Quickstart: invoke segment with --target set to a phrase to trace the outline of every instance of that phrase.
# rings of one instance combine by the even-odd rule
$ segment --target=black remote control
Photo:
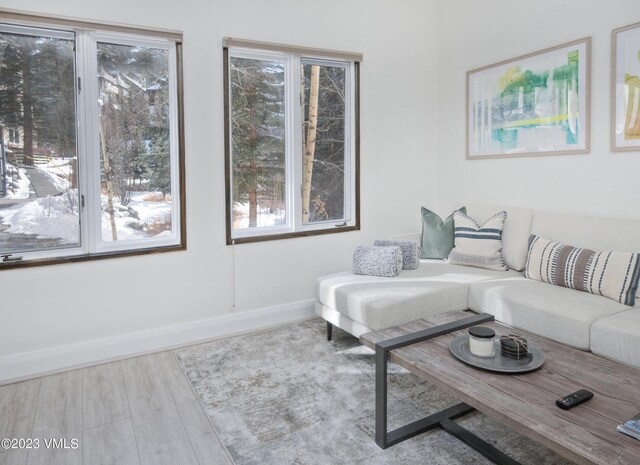
[[[561,408],[565,410],[571,409],[577,405],[582,403],[592,398],[594,395],[593,393],[587,390],[578,390],[578,391],[556,400],[556,404]]]

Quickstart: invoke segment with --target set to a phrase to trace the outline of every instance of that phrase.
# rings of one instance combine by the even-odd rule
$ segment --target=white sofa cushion
[[[409,241],[415,241],[419,242],[421,241],[422,233],[420,232],[409,232],[411,233],[406,233],[395,235],[389,237],[390,240]]]
[[[533,210],[524,208],[503,206],[495,206],[476,204],[467,204],[467,214],[481,225],[489,218],[498,212],[503,210],[507,212],[507,217],[505,222],[502,236],[503,246],[502,250],[506,265],[510,268],[519,271],[524,269],[526,262],[528,246],[528,239],[531,232],[531,225],[533,214]]]
[[[602,318],[593,323],[591,330],[591,349],[593,353],[612,359],[640,367],[640,308],[634,308],[608,317]]]
[[[469,287],[469,309],[494,315],[497,321],[585,350],[590,348],[590,328],[595,320],[627,310],[629,307],[604,297],[527,279],[523,277],[516,277],[505,279],[473,283]]]
[[[640,220],[617,219],[552,213],[535,210],[533,217],[531,233],[556,241],[574,246],[596,250],[614,250],[640,253]]]
[[[421,266],[416,270],[406,270],[396,278],[356,275],[349,272],[339,273],[322,277],[317,280],[317,301],[326,306],[334,309],[352,320],[375,330],[383,329],[427,316],[431,314],[450,310],[467,309],[467,298],[469,284],[476,281],[516,275],[514,271],[493,271],[463,266],[450,265],[438,260],[421,260]]]
[[[346,331],[355,337],[359,337],[363,334],[374,331],[372,329],[360,323],[354,321],[334,309],[315,301],[315,313],[328,322]]]

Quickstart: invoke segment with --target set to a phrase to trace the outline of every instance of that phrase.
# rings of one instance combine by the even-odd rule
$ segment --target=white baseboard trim
[[[210,340],[217,339],[305,320],[315,317],[314,300],[309,300],[235,313],[226,314],[218,317],[132,333],[50,348],[33,352],[21,353],[0,358],[0,385],[11,383],[63,371],[170,349]]]

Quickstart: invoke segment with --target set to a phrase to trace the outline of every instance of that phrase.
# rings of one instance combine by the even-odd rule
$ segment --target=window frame
[[[313,231],[337,228],[336,223],[344,222],[348,225],[355,222],[352,217],[356,213],[352,207],[352,198],[355,172],[352,168],[355,164],[355,139],[354,134],[355,122],[354,99],[356,94],[355,89],[355,64],[352,69],[350,61],[330,59],[322,57],[318,58],[306,54],[299,56],[299,62],[302,67],[306,63],[324,66],[340,67],[345,69],[345,111],[345,121],[346,125],[344,146],[345,150],[344,169],[345,194],[349,191],[349,195],[345,195],[343,201],[344,217],[340,219],[311,222],[304,224],[302,218],[298,217],[300,231]],[[302,186],[303,179],[303,156],[296,157],[296,185]],[[295,76],[295,82],[301,82],[303,76]],[[304,122],[304,115],[300,114],[300,123]],[[300,132],[304,131],[303,124],[301,124]],[[303,142],[299,140],[300,148]],[[347,226],[339,226],[343,228]]]
[[[225,172],[225,208],[226,240],[227,245],[293,238],[360,230],[360,156],[359,85],[360,59],[351,59],[345,53],[231,39],[226,38],[223,44],[224,128]],[[231,114],[230,60],[232,56],[257,59],[273,57],[280,57],[285,63],[285,144],[287,219],[286,225],[234,231],[232,221],[233,210],[232,141]],[[302,218],[302,198],[301,193],[303,165],[302,146],[303,118],[300,97],[301,66],[306,62],[329,66],[345,67],[346,88],[345,121],[349,128],[345,133],[345,194],[344,219],[322,221],[304,224]],[[237,45],[226,42],[237,41]]]
[[[73,35],[75,49],[74,76],[77,173],[78,192],[80,205],[79,220],[79,246],[30,251],[16,251],[9,255],[23,258],[18,261],[0,261],[0,270],[131,256],[173,251],[187,250],[184,121],[184,109],[182,59],[182,33],[170,31],[158,31],[121,25],[104,25],[99,23],[62,18],[41,16],[24,13],[0,11],[0,26],[2,32],[23,31],[41,31],[49,37]],[[99,43],[111,43],[127,46],[146,46],[168,50],[170,106],[170,142],[172,210],[172,234],[170,238],[152,239],[148,241],[119,241],[114,244],[102,243],[100,231],[100,154],[98,133],[93,131],[98,127],[99,107],[97,103],[98,88],[97,47]]]
[[[293,115],[291,111],[294,105],[291,94],[286,87],[286,83],[290,78],[293,66],[291,58],[288,54],[270,51],[239,49],[234,56],[241,58],[256,60],[275,61],[282,62],[284,69],[284,80],[285,86],[284,99],[285,119],[284,117],[285,140],[285,185],[290,184],[293,174],[293,155],[294,134],[290,129],[293,125]],[[259,228],[264,235],[270,235],[275,236],[288,233],[293,227],[293,217],[287,212],[285,224],[281,225]],[[230,170],[228,180],[228,187],[232,201],[233,186],[232,163],[230,163]],[[289,187],[285,189],[286,204],[289,205],[293,200]],[[231,142],[231,127],[229,127],[229,132],[228,136]],[[241,234],[242,239],[249,234]],[[229,91],[229,99],[232,95]],[[230,147],[229,151],[230,155],[232,151]]]
[[[169,88],[170,162],[172,167],[178,168],[178,162],[179,152],[177,139],[178,131],[177,99],[178,89],[172,84],[176,82],[177,70],[171,63],[175,63],[176,57],[176,50],[170,43],[163,39],[143,38],[135,38],[115,32],[96,32],[91,35],[91,50],[96,49],[100,43],[136,47],[135,46],[162,49],[168,51],[169,75]],[[135,240],[119,240],[115,242],[107,242],[102,239],[101,223],[97,218],[93,218],[88,224],[94,228],[89,236],[91,249],[97,253],[101,253],[150,248],[170,247],[179,242],[179,236],[181,221],[179,213],[181,196],[179,187],[180,179],[180,173],[172,170],[171,175],[172,209],[171,213],[172,225],[172,233],[170,238],[153,239],[145,244]],[[99,191],[101,183],[99,157],[85,161],[89,172],[87,178],[89,186],[88,192],[94,192]],[[97,80],[89,76],[97,76],[97,63],[92,59],[88,64],[87,75],[84,80],[87,84],[85,88],[89,100],[98,93]],[[87,131],[92,149],[87,151],[99,154],[99,137],[97,133]],[[93,206],[88,209],[90,213],[95,215],[101,212],[101,201],[100,196],[93,195],[91,199]],[[99,121],[99,109],[97,105],[91,105],[87,103],[86,108],[90,108],[92,120]]]

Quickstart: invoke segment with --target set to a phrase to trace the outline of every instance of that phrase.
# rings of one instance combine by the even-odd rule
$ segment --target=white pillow
[[[481,226],[472,218],[456,210],[454,214],[454,247],[449,255],[448,262],[452,264],[471,266],[499,271],[505,271],[509,269],[505,264],[502,252],[502,233],[507,215],[506,211],[502,211],[491,217]]]
[[[502,252],[505,260],[505,264],[511,269],[518,271],[524,270],[527,258],[529,237],[531,233],[531,227],[533,215],[532,209],[511,206],[476,204],[471,203],[467,205],[466,214],[475,219],[477,223],[482,223],[491,216],[498,212],[503,210],[507,212],[507,217],[505,221],[502,238],[503,244]]]

